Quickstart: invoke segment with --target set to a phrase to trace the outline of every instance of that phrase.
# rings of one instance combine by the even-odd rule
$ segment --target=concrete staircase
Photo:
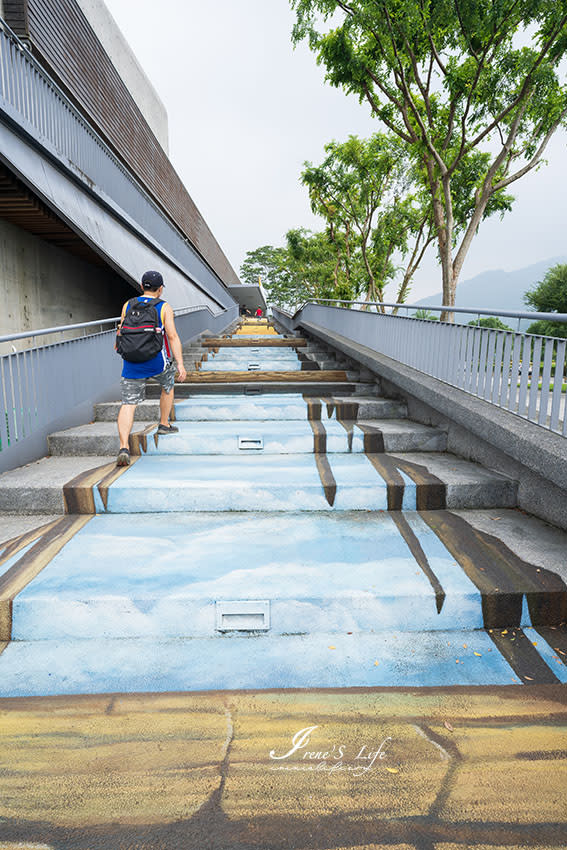
[[[187,382],[176,387],[175,419],[179,434],[157,437],[158,387],[138,407],[131,445],[134,463],[126,471],[115,468],[117,403],[96,405],[93,423],[50,435],[50,457],[0,477],[0,512],[23,515],[25,531],[0,546],[0,637],[7,645],[0,657],[0,695],[251,688],[538,683],[567,681],[567,588],[566,535],[516,511],[516,481],[447,453],[445,431],[409,421],[405,404],[381,396],[377,377],[316,341],[276,334],[266,323],[242,327],[231,337],[203,340],[186,348]]]

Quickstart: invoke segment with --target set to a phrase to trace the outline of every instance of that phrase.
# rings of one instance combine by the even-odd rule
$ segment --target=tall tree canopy
[[[247,284],[258,284],[259,277],[267,292],[270,303],[282,306],[298,305],[311,298],[351,300],[356,294],[351,288],[345,276],[336,274],[336,251],[328,233],[313,233],[303,228],[288,230],[285,246],[264,246],[248,252],[240,270],[241,279]]]
[[[350,268],[355,249],[360,249],[364,278],[354,287],[357,293],[365,290],[367,301],[384,300],[384,287],[394,275],[393,255],[397,252],[411,256],[397,297],[404,298],[414,271],[426,248],[433,238],[431,207],[419,194],[409,194],[412,187],[412,170],[404,145],[396,137],[376,134],[366,140],[352,136],[344,143],[331,142],[325,146],[326,157],[319,166],[306,162],[301,181],[308,187],[313,211],[326,218],[331,241],[335,244],[337,253],[337,271],[344,262],[348,280],[352,283]]]
[[[525,293],[524,300],[526,304],[539,312],[555,312],[567,314],[567,264],[558,264],[548,270],[542,281],[538,282],[533,288]],[[530,333],[563,338],[567,336],[567,324],[543,320],[539,320],[529,325],[528,332]]]
[[[539,165],[550,138],[567,117],[567,88],[562,60],[567,51],[567,5],[564,0],[289,0],[297,15],[292,38],[296,42],[306,37],[319,62],[325,66],[327,80],[366,101],[377,118],[406,144],[422,169],[432,203],[439,255],[442,267],[444,304],[454,305],[457,282],[470,245],[482,219],[493,210],[509,208],[511,198],[504,196],[506,188]]]

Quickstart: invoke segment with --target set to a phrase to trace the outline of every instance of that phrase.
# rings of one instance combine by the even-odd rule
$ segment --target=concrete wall
[[[118,315],[124,299],[134,296],[134,290],[109,269],[93,265],[5,221],[0,219],[0,292],[2,303],[0,314],[0,335],[52,326],[78,323]]]
[[[168,153],[168,119],[166,109],[106,6],[102,0],[76,0],[82,11],[127,87],[130,93],[163,149]]]

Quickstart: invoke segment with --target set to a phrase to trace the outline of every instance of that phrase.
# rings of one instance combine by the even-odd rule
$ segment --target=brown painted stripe
[[[398,468],[404,472],[416,483],[416,505],[418,510],[439,510],[446,508],[446,484],[440,479],[428,470],[426,466],[405,460],[406,459],[395,458]]]
[[[567,666],[567,629],[565,625],[551,628],[542,627],[534,628],[530,635],[537,634],[547,642],[555,654],[556,658],[554,664]]]
[[[337,402],[335,399],[331,398],[326,401],[328,418],[331,419],[336,412],[337,421],[357,422],[358,417],[359,406],[358,402],[350,401],[347,402],[343,401]]]
[[[107,474],[115,468],[115,463],[110,463],[92,469],[82,473],[71,480],[63,486],[63,491],[65,510],[66,514],[96,514],[93,491],[93,487]]]
[[[418,539],[402,512],[398,512],[392,512],[392,518],[416,561],[429,581],[433,590],[435,595],[437,612],[440,614],[446,597],[446,594],[439,580],[435,574]]]
[[[151,424],[141,431],[129,435],[129,444],[130,454],[133,456],[139,456],[143,453],[147,453],[147,437],[152,431],[158,427],[154,424]],[[157,434],[153,436],[157,447],[157,441],[156,439]]]
[[[264,347],[268,348],[283,347],[304,347],[308,344],[304,338],[286,339],[282,339],[266,337],[252,337],[247,339],[229,338],[208,338],[202,341],[202,345],[211,348],[217,349],[221,347]]]
[[[401,511],[405,486],[403,478],[399,472],[397,467],[390,456],[386,454],[367,454],[366,456],[387,485],[387,502],[389,511]]]
[[[228,383],[273,382],[277,381],[297,383],[308,382],[347,382],[347,374],[343,371],[322,371],[214,371],[200,372],[196,371],[188,372],[184,383]]]
[[[354,429],[354,421],[345,419],[339,416],[337,411],[337,422],[343,427],[346,432],[347,436],[347,443],[348,451],[352,452]],[[328,403],[327,408],[328,412],[330,406]],[[331,418],[332,414],[328,417]]]
[[[525,561],[505,545],[503,541],[479,529],[475,529],[476,534],[491,554],[494,560],[504,564],[504,568],[510,575],[515,577],[517,588],[524,590],[530,616],[531,622],[534,627],[557,626],[567,622],[567,585],[561,576],[546,568],[537,566]]]
[[[514,631],[510,630],[505,636],[501,631],[493,630],[488,634],[500,652],[513,669],[518,677],[526,684],[558,684],[560,681],[536,650],[531,641],[525,634],[521,628]]]
[[[322,401],[317,397],[304,395],[302,397],[306,404],[307,408],[307,418],[310,422],[322,420]]]
[[[313,445],[313,450],[314,454],[326,454],[327,448],[327,433],[324,424],[320,421],[314,420],[310,420],[310,424],[313,431],[314,438]]]
[[[385,452],[384,436],[382,432],[379,428],[362,423],[357,423],[357,427],[364,433],[364,450],[366,454],[383,453]]]
[[[35,529],[29,531],[10,539],[1,545],[2,550],[2,555],[0,558],[0,566],[12,558],[15,554],[34,540],[46,533],[59,520],[55,520],[48,523],[41,525]]]
[[[523,598],[525,594],[533,627],[559,626],[567,620],[567,585],[561,577],[552,571],[526,562],[510,549],[499,539],[473,527],[464,518],[447,511],[436,511],[422,513],[423,519],[437,535],[481,592],[485,628],[495,628],[509,626],[520,626]]]
[[[477,588],[481,595],[484,628],[488,629],[520,626],[522,610],[523,593],[519,588],[516,576],[511,576],[502,563],[493,559],[473,528],[463,519],[447,511],[422,512],[421,517],[434,532]]]
[[[12,632],[12,610],[14,597],[23,590],[45,567],[74,535],[90,521],[91,516],[64,516],[55,522],[46,532],[0,579],[0,641],[10,641]]]
[[[321,482],[325,495],[327,501],[330,506],[333,506],[336,496],[337,486],[327,455],[319,453],[314,455]]]
[[[118,467],[114,462],[100,466],[79,475],[64,485],[63,490],[66,514],[96,514],[93,488],[99,484],[99,492],[106,508],[108,487],[121,475],[125,473],[140,457],[135,456],[131,458],[131,466]]]
[[[304,396],[308,406],[308,417],[314,436],[314,456],[325,497],[329,505],[333,506],[336,497],[337,485],[326,452],[326,446],[327,436],[325,427],[321,420],[321,402]]]
[[[108,490],[111,485],[135,463],[136,463],[139,457],[133,457],[131,460],[130,466],[120,467],[114,466],[98,483],[97,487],[103,503],[105,510],[107,509],[108,501]]]

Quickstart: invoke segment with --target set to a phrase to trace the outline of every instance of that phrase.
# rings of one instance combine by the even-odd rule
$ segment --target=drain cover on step
[[[216,610],[216,616],[215,627],[217,631],[256,631],[260,630],[267,631],[270,627],[270,602],[265,600],[258,601],[248,600],[240,600],[238,601],[217,601],[215,606]]]
[[[238,436],[238,446],[239,450],[261,450],[264,448],[264,444],[263,437],[256,436],[252,436],[246,437]]]

